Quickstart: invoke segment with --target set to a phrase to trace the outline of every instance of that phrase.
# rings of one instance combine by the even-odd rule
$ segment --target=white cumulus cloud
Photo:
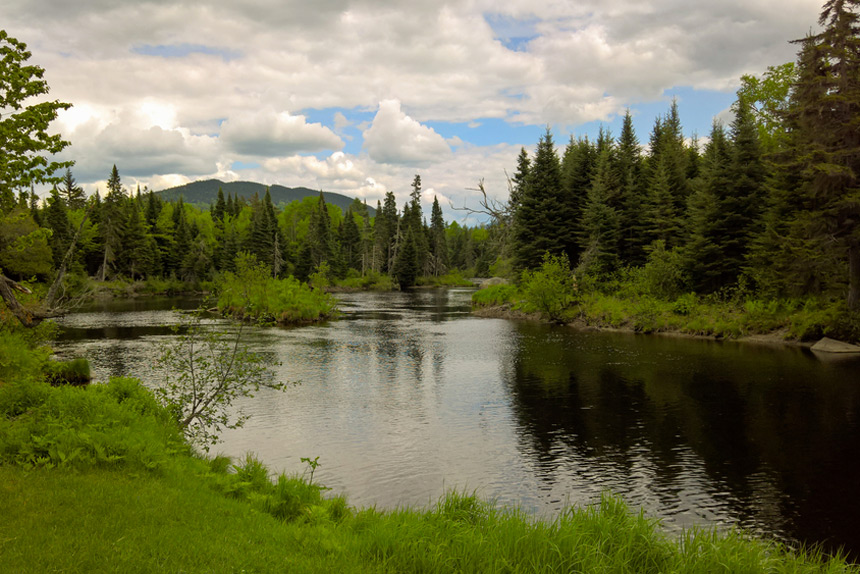
[[[286,112],[261,111],[263,112],[241,112],[230,117],[221,124],[220,139],[228,150],[248,156],[273,157],[289,155],[297,153],[313,153],[331,149],[339,150],[345,144],[333,131],[319,123],[308,123],[303,115],[292,115]]]
[[[451,154],[451,150],[444,138],[432,129],[411,118],[402,111],[400,102],[396,100],[387,100],[380,102],[378,111],[369,129],[364,132],[364,146],[370,158],[381,163],[394,164],[403,164],[417,167],[426,166],[448,158]]]

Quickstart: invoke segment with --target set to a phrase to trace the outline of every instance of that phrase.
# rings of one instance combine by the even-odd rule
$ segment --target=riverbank
[[[10,382],[0,385],[0,501],[5,516],[0,525],[0,572],[180,571],[197,572],[283,571],[298,572],[663,572],[859,572],[856,566],[753,539],[736,532],[692,531],[671,539],[655,521],[629,509],[618,499],[606,495],[593,506],[569,509],[552,522],[537,521],[513,509],[500,509],[471,495],[451,492],[430,508],[386,510],[351,508],[342,496],[325,496],[321,486],[299,477],[271,476],[268,469],[251,456],[233,463],[224,458],[199,458],[183,441],[171,419],[149,391],[131,379],[114,379],[108,384],[81,389],[48,387],[36,382]]]
[[[545,314],[530,307],[516,287],[506,285],[488,288],[474,293],[472,303],[472,311],[475,316],[559,323],[578,330],[611,331],[714,340],[731,340],[764,344],[810,347],[816,341],[826,336],[850,341],[856,337],[855,328],[837,305],[775,301],[768,303],[750,300],[743,303],[706,301],[689,294],[671,302],[649,297],[625,297],[595,293],[583,295],[564,309],[556,320],[550,321]]]

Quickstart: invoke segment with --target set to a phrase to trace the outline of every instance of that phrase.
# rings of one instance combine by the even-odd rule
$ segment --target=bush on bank
[[[273,278],[265,266],[258,264],[254,257],[244,254],[237,257],[237,269],[235,273],[228,272],[215,284],[218,294],[217,307],[220,312],[237,318],[250,320],[260,323],[294,324],[321,321],[332,317],[336,314],[337,300],[320,289],[312,288],[291,277],[284,279]]]
[[[804,342],[817,340],[825,336],[852,342],[860,341],[860,314],[849,312],[844,301],[812,298],[765,300],[741,288],[706,296],[680,290],[678,279],[672,272],[673,264],[659,251],[657,256],[642,268],[623,269],[612,276],[598,279],[578,270],[571,271],[560,258],[546,257],[539,269],[524,272],[518,285],[498,285],[476,291],[472,297],[473,308],[482,308],[503,306],[526,312],[539,312],[545,320],[556,322],[575,322],[588,326],[623,329],[644,333],[673,332],[721,338],[731,338],[759,334],[779,333],[784,339]]]

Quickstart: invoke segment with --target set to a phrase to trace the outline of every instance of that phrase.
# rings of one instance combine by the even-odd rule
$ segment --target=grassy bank
[[[843,560],[792,552],[773,544],[746,539],[737,533],[689,532],[676,540],[668,538],[654,521],[628,510],[620,500],[606,495],[595,507],[569,509],[553,522],[536,521],[513,510],[502,510],[467,494],[451,493],[431,508],[386,511],[350,508],[343,497],[326,495],[325,489],[300,477],[274,476],[251,455],[235,463],[222,457],[207,459],[196,456],[183,439],[169,413],[157,403],[151,392],[132,379],[115,379],[105,385],[54,388],[37,381],[13,381],[0,384],[0,505],[4,518],[0,523],[0,572],[141,572],[164,571],[205,572],[656,572],[859,572]]]
[[[518,285],[498,285],[477,291],[472,298],[473,309],[480,314],[507,317],[517,316],[588,327],[619,329],[645,333],[667,332],[719,338],[738,338],[747,336],[766,335],[779,339],[802,342],[813,341],[825,336],[851,342],[860,341],[860,314],[849,312],[844,302],[821,298],[789,299],[763,299],[740,289],[703,296],[668,287],[659,273],[649,273],[649,268],[627,270],[605,281],[596,281],[585,276],[579,278],[571,272],[564,259],[547,257],[539,269],[525,272]]]

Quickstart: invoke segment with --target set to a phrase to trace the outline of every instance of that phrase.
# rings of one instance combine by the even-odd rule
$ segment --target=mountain
[[[155,193],[167,201],[173,201],[182,196],[184,201],[188,203],[205,205],[214,204],[217,198],[218,189],[221,188],[225,197],[230,193],[235,197],[242,197],[249,199],[256,193],[261,199],[265,194],[267,186],[263,184],[252,182],[224,182],[214,179],[195,182],[163,190]],[[281,203],[288,204],[295,200],[300,200],[309,196],[317,197],[321,192],[304,187],[290,188],[279,185],[272,185],[268,187],[273,204],[277,205]],[[337,205],[345,212],[349,205],[353,202],[353,198],[341,194],[330,192],[323,192],[323,196],[326,203]],[[368,206],[368,210],[371,216],[375,216],[375,208]]]

